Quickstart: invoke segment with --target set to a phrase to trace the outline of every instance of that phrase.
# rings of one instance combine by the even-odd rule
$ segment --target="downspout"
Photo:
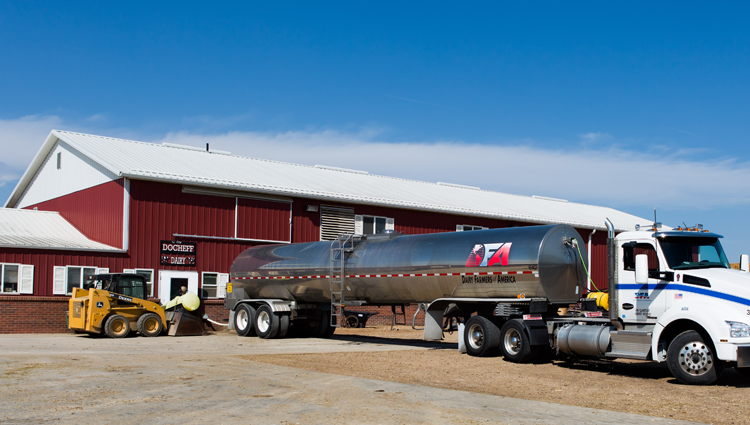
[[[617,246],[615,238],[615,231],[614,226],[610,220],[607,217],[605,223],[606,224],[608,233],[607,244],[608,283],[609,313],[609,318],[612,325],[618,330],[623,330],[624,328],[618,317],[618,307],[619,303],[618,298],[618,291],[616,285],[616,268],[617,262],[616,260]]]
[[[597,229],[593,229],[588,236],[588,270],[589,278],[587,284],[587,292],[591,292],[591,286],[592,264],[592,236],[596,233]]]

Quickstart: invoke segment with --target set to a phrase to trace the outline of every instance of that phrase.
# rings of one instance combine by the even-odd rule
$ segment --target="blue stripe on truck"
[[[656,290],[654,289],[663,290],[665,289],[678,291],[689,292],[734,302],[744,305],[750,306],[750,300],[733,295],[715,291],[705,288],[682,284],[671,283],[667,284],[649,284],[645,285],[639,284],[618,284],[616,288],[624,290],[627,289],[637,290],[641,289]]]

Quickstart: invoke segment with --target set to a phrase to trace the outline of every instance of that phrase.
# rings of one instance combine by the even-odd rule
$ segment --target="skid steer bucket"
[[[186,311],[167,311],[166,316],[169,325],[168,330],[168,336],[200,336],[206,334],[202,319],[199,317]]]

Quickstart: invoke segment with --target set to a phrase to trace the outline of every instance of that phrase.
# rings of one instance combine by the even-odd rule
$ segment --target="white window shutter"
[[[58,266],[54,266],[53,285],[53,294],[60,294],[64,295],[67,293],[66,282],[66,267]]]
[[[109,273],[109,268],[97,268],[96,270],[96,274],[104,274]]]
[[[361,215],[355,215],[354,218],[354,234],[357,235],[362,235],[363,233],[363,216]]]
[[[123,273],[130,274],[135,274],[135,269],[123,269]]]
[[[219,273],[218,276],[217,294],[217,298],[225,298],[226,294],[227,284],[229,280],[229,274],[223,273]]]
[[[388,230],[395,230],[395,219],[391,218],[387,218],[386,220],[385,229]]]
[[[20,278],[19,293],[24,294],[33,294],[33,285],[34,265],[20,265]]]

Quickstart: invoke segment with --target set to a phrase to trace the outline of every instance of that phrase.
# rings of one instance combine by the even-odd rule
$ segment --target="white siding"
[[[118,177],[102,166],[79,152],[60,139],[54,147],[33,179],[27,190],[20,200],[18,208],[22,208],[65,195],[117,179]],[[61,154],[61,169],[57,169],[58,152]]]

